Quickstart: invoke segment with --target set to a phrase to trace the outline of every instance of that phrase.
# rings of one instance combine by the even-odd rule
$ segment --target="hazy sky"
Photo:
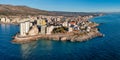
[[[5,4],[20,5],[24,5],[29,6],[35,8],[42,9],[42,10],[57,11],[66,11],[81,12],[120,12],[120,0],[0,0],[0,4]]]

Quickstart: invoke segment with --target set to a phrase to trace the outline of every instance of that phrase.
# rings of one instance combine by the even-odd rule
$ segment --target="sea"
[[[18,25],[8,24],[0,24],[0,60],[120,60],[120,15],[119,13],[117,14],[108,14],[101,16],[100,16],[90,19],[92,21],[101,24],[98,27],[100,31],[100,32],[104,34],[104,37],[97,37],[84,42],[78,42],[62,41],[44,40],[43,39],[29,43],[23,44],[17,44],[12,42],[13,38],[13,36],[17,33],[19,33],[19,27]]]

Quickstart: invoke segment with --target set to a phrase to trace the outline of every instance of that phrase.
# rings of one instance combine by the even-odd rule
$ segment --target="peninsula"
[[[30,42],[33,41],[41,39],[54,40],[69,41],[73,41],[71,42],[78,41],[85,41],[95,37],[102,36],[102,34],[97,30],[99,29],[95,27],[99,26],[99,24],[97,24],[94,22],[89,21],[90,18],[93,18],[93,16],[89,15],[91,16],[82,16],[72,17],[56,16],[47,16],[39,15],[41,16],[37,16],[36,20],[27,20],[23,22],[20,23],[20,33],[17,34],[14,38],[13,42],[22,43]]]
[[[73,42],[76,41],[85,41],[90,39],[93,38],[100,36],[102,36],[102,35],[98,30],[97,26],[99,26],[99,24],[90,21],[91,18],[101,15],[102,14],[92,13],[84,13],[62,12],[52,12],[36,9],[31,8],[24,6],[18,6],[4,5],[0,5],[1,10],[0,11],[3,11],[0,14],[0,23],[11,24],[18,24],[20,27],[20,32],[15,35],[13,40],[11,41],[13,42],[20,43],[24,43],[34,41],[41,39],[52,40],[71,41]],[[3,9],[3,8],[7,8],[8,9]]]

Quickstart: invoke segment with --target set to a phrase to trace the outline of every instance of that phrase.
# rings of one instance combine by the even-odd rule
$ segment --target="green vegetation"
[[[54,28],[52,32],[53,33],[65,33],[69,30],[68,29],[67,27],[57,27],[59,28]]]
[[[78,36],[82,36],[87,35],[87,32],[77,32],[79,33],[74,33],[74,35]]]

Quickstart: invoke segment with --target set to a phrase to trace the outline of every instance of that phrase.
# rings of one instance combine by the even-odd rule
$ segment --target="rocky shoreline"
[[[40,35],[31,36],[21,37],[17,35],[13,38],[15,39],[11,41],[14,43],[28,43],[34,41],[36,41],[40,39],[49,40],[63,41],[79,42],[81,42],[86,41],[93,38],[97,37],[101,37],[104,35],[100,33],[97,29],[96,27],[93,31],[86,33],[70,32],[72,33],[62,33],[56,34],[46,35],[38,34]]]
[[[29,35],[25,36],[20,36],[20,34],[16,34],[16,35],[12,41],[14,43],[27,43],[38,40],[42,39],[46,40],[50,40],[63,41],[79,42],[81,42],[89,40],[96,37],[102,37],[103,35],[104,34],[100,33],[98,28],[96,27],[100,25],[95,23],[93,23],[95,24],[91,24],[90,27],[91,27],[90,31],[75,31],[63,33],[57,33],[47,34],[43,34],[31,35],[33,36]],[[31,34],[33,34],[32,32]]]

